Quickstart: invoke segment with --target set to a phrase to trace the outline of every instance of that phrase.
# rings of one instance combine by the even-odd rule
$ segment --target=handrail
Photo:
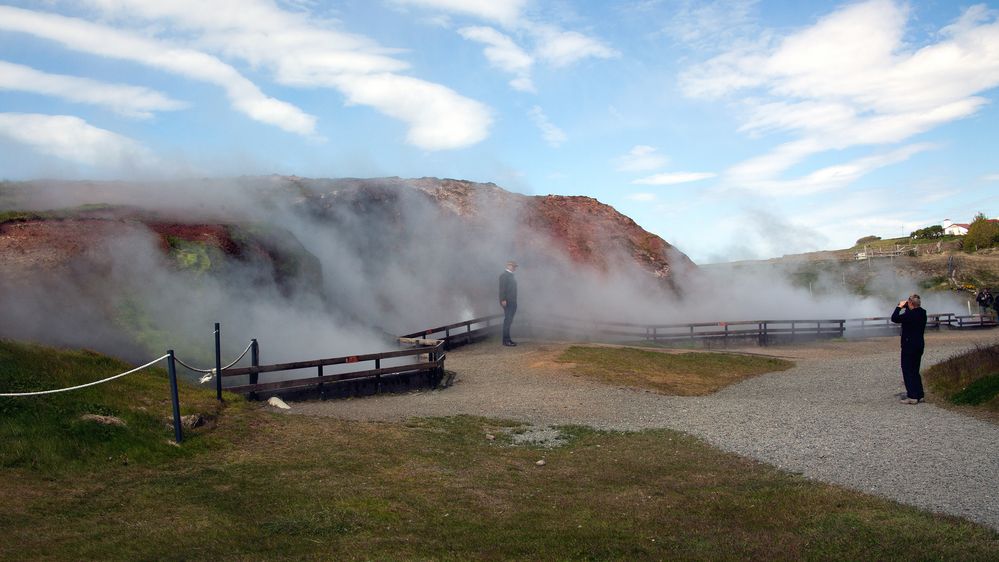
[[[444,331],[488,322],[492,320],[496,320],[504,317],[503,313],[475,318],[438,327],[418,331],[402,336],[409,338],[418,337]]]
[[[377,380],[380,389],[382,375],[400,374],[421,371],[425,371],[436,374],[434,385],[439,384],[440,377],[444,375],[445,344],[444,340],[434,340],[434,345],[394,351],[346,356],[304,361],[267,365],[255,365],[243,368],[222,370],[222,377],[250,375],[250,384],[232,386],[227,389],[233,392],[248,393],[253,397],[256,393],[291,388],[318,386],[321,392],[325,384],[343,381]],[[256,375],[264,373],[305,369],[312,367],[318,368],[318,374],[310,377],[263,383],[256,382]],[[323,374],[323,366],[351,364],[374,360],[374,368],[348,372]],[[390,358],[427,355],[427,361],[394,366],[382,367],[381,360]]]
[[[345,364],[382,359],[424,354],[430,351],[439,351],[444,344],[440,342],[433,347],[426,347],[378,353],[338,357],[304,361],[279,364],[246,367],[235,369],[223,369],[222,377],[238,376],[259,373],[294,370],[322,366]]]

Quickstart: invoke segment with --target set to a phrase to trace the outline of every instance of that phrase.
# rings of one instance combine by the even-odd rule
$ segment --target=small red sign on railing
[[[350,356],[346,358],[346,363],[357,363],[358,361],[358,357],[356,356]]]

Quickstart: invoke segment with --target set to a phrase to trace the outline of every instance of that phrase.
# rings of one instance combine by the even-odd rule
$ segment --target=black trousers
[[[517,306],[516,303],[509,303],[509,301],[504,310],[504,319],[502,333],[502,339],[503,343],[509,342],[511,341],[510,330],[512,322],[517,310]]]
[[[903,347],[901,351],[901,366],[906,393],[908,398],[917,399],[924,399],[924,391],[920,374],[920,369],[921,357],[923,353],[923,347]]]

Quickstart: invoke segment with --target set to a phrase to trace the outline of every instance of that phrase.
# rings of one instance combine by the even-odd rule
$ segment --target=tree
[[[872,235],[866,236],[857,240],[855,245],[858,246],[871,243],[876,241],[881,240],[881,237]]]
[[[930,239],[944,237],[944,228],[940,225],[934,225],[932,226],[914,231],[910,235],[911,238],[916,239]]]
[[[999,244],[999,221],[990,220],[982,213],[978,213],[968,228],[968,232],[965,236],[962,242],[962,246],[965,251],[972,252],[979,249],[991,247]]]

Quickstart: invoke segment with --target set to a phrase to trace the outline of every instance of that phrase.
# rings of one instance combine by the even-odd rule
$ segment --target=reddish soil
[[[97,219],[65,219],[61,220],[35,220],[0,223],[0,254],[3,258],[4,275],[13,278],[49,271],[65,266],[77,258],[93,258],[99,255],[108,241],[137,233],[136,226],[122,222]]]

